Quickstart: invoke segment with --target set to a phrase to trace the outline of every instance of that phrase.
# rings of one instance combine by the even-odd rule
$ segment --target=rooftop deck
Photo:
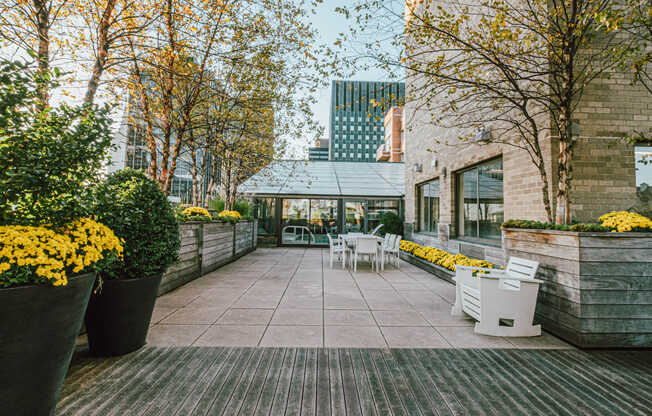
[[[380,274],[363,267],[356,272],[328,267],[328,251],[319,249],[261,249],[158,299],[147,347],[122,357],[92,359],[83,352],[76,353],[57,407],[57,415],[496,415],[647,415],[652,407],[652,360],[648,351],[587,352],[578,350],[550,335],[526,339],[493,338],[473,334],[472,321],[450,317],[450,304],[454,295],[453,286],[403,262],[399,271],[390,266]]]

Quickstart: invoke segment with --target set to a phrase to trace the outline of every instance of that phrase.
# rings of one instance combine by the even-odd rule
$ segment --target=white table
[[[355,245],[355,239],[362,237],[375,237],[379,244],[379,248],[380,252],[376,260],[378,266],[378,259],[382,258],[384,249],[383,243],[384,239],[378,236],[370,234],[353,234],[355,235],[347,234],[341,234],[340,236],[344,241],[345,246],[346,246],[345,250],[348,250],[352,252]],[[384,270],[384,263],[381,268]],[[352,254],[350,258],[352,262]],[[375,269],[378,270],[378,267]]]

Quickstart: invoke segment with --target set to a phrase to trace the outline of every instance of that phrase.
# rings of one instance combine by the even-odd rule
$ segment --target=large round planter
[[[30,286],[5,289],[0,289],[0,414],[37,416],[53,414],[66,373],[70,363],[95,278],[94,272],[70,278],[68,284],[62,287]]]
[[[102,285],[101,290],[91,296],[85,319],[90,353],[97,356],[114,356],[126,354],[136,350],[145,345],[147,335],[156,298],[162,275],[149,277],[119,280],[105,280]]]

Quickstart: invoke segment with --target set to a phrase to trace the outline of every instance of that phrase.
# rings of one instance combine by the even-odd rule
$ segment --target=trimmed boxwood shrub
[[[403,235],[403,222],[399,216],[393,212],[389,211],[382,215],[381,222],[383,226],[379,231],[381,235],[390,234]]]
[[[530,229],[552,230],[561,231],[584,232],[608,232],[612,231],[610,228],[604,227],[599,224],[591,223],[578,223],[569,225],[561,224],[552,224],[544,222],[535,221],[529,220],[514,219],[506,221],[502,225],[503,228]]]
[[[116,279],[138,278],[157,275],[165,272],[170,265],[176,261],[180,246],[179,224],[171,205],[157,183],[149,178],[141,171],[126,169],[112,174],[102,183],[95,188],[93,193],[94,203],[93,210],[99,221],[112,229],[117,236],[124,240],[124,262],[100,271],[103,278]]]

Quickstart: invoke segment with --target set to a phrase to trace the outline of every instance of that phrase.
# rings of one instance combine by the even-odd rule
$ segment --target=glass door
[[[343,226],[344,233],[366,233],[365,212],[365,205],[364,201],[345,201],[344,204],[344,228]]]
[[[309,228],[313,237],[313,241],[312,244],[323,245],[328,245],[329,241],[327,235],[328,234],[335,238],[338,236],[337,221],[337,200],[310,200],[310,221]]]
[[[284,199],[283,204],[281,230],[282,244],[297,245],[308,245],[312,243],[313,238],[309,226],[309,199]]]

